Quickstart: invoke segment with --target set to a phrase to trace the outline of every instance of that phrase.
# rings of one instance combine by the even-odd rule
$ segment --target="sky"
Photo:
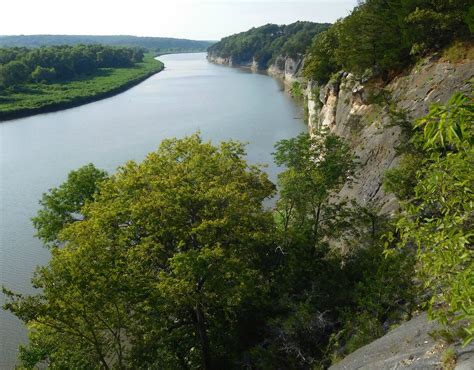
[[[171,37],[204,40],[217,40],[225,36],[239,32],[268,23],[287,24],[300,20],[331,23],[341,17],[345,17],[356,4],[358,0],[179,0],[9,0],[2,0],[1,8],[0,35],[61,34],[100,35],[127,35]]]

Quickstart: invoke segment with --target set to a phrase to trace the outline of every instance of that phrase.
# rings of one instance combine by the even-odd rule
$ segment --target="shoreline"
[[[156,69],[134,79],[128,81],[107,91],[100,92],[94,95],[84,96],[75,98],[72,100],[64,102],[54,102],[35,108],[22,108],[9,112],[0,112],[0,123],[31,116],[38,114],[50,113],[72,108],[81,106],[90,103],[101,100],[120,94],[146,80],[156,74],[162,72],[165,68],[165,64],[157,60],[161,65]]]

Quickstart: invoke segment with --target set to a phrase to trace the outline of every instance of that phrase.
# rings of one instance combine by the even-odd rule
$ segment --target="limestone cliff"
[[[470,88],[469,80],[474,76],[474,61],[470,60],[453,63],[438,57],[426,58],[404,74],[397,76],[387,84],[377,80],[362,81],[351,74],[341,73],[324,86],[319,86],[311,81],[306,81],[301,74],[305,59],[301,56],[297,58],[279,57],[264,71],[284,82],[288,91],[295,81],[306,87],[304,92],[309,132],[315,133],[324,127],[345,139],[353,150],[359,164],[354,179],[343,187],[339,194],[342,199],[354,200],[361,205],[375,207],[381,215],[393,213],[397,208],[397,202],[394,196],[383,191],[382,184],[384,172],[398,165],[400,160],[396,148],[404,138],[402,126],[425,115],[432,103],[445,103],[455,91],[469,92]],[[254,59],[234,63],[232,58],[223,58],[209,54],[208,60],[215,63],[249,68],[262,71]]]
[[[240,67],[249,68],[255,72],[259,71],[264,72],[283,81],[287,90],[289,90],[294,82],[305,82],[301,76],[301,72],[304,65],[304,60],[303,56],[289,57],[280,56],[276,58],[274,62],[269,65],[268,68],[259,65],[255,58],[238,61],[239,62],[234,61],[232,57],[226,58],[210,53],[206,56],[208,60],[213,63],[235,67]]]
[[[376,206],[381,214],[390,214],[396,210],[397,202],[393,196],[384,192],[382,188],[383,175],[386,170],[398,165],[399,159],[396,149],[403,137],[403,125],[425,115],[432,103],[445,103],[455,91],[470,91],[469,80],[473,77],[474,61],[470,60],[454,63],[434,57],[423,60],[406,73],[395,78],[387,85],[380,81],[360,81],[351,74],[341,73],[326,85],[320,88],[311,82],[306,87],[309,132],[316,132],[326,126],[330,131],[342,137],[349,143],[358,159],[359,166],[353,183],[345,185],[339,195],[343,198],[352,199],[363,205]]]

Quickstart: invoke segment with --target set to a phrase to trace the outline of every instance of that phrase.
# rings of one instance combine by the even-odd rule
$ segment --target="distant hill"
[[[56,45],[98,44],[121,46],[142,47],[156,52],[171,51],[204,51],[215,42],[209,41],[204,41],[183,39],[156,37],[141,37],[125,35],[113,36],[65,35],[16,35],[14,36],[0,36],[0,46],[7,47],[36,47]]]
[[[322,24],[318,23],[299,21],[288,25],[266,24],[266,25],[226,37],[222,39],[208,48],[208,52],[211,58],[219,57],[222,58],[231,58],[234,65],[251,64],[252,60],[258,63],[260,69],[265,69],[275,62],[278,57],[286,57],[295,58],[304,54],[306,50],[311,44],[316,35],[327,30],[331,25],[327,23]]]

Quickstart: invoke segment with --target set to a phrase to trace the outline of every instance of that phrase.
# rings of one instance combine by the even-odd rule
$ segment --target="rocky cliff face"
[[[455,91],[469,92],[470,88],[469,80],[473,77],[474,61],[468,60],[458,63],[454,63],[433,57],[423,60],[406,73],[395,78],[387,85],[380,81],[359,81],[353,74],[341,73],[326,85],[321,87],[311,81],[305,81],[301,74],[304,64],[304,58],[278,57],[266,71],[271,75],[282,80],[289,91],[295,81],[305,85],[305,103],[307,107],[308,126],[310,133],[316,133],[324,127],[345,139],[352,148],[358,160],[359,167],[352,182],[345,185],[338,195],[343,199],[354,200],[361,205],[374,207],[382,214],[391,214],[397,210],[397,202],[394,196],[383,191],[382,184],[384,172],[388,169],[398,166],[399,160],[396,149],[403,139],[402,124],[411,122],[425,115],[432,103],[445,103]],[[236,64],[231,58],[208,55],[208,60],[218,64],[246,67],[256,70],[261,70],[255,59]]]
[[[303,78],[301,76],[301,72],[304,66],[304,57],[289,58],[291,57],[278,57],[274,63],[270,65],[267,71],[269,75],[276,77],[282,80],[287,88],[291,87],[294,82],[303,82]]]
[[[426,313],[422,314],[404,323],[384,336],[350,354],[341,361],[329,368],[331,370],[350,370],[354,369],[377,370],[393,370],[398,369],[415,370],[448,368],[443,365],[443,354],[449,347],[455,352],[457,360],[455,366],[451,367],[455,370],[463,370],[474,369],[474,342],[464,348],[458,343],[449,345],[442,341],[434,340],[430,333],[443,328],[434,321],[428,321]]]
[[[444,60],[429,58],[419,63],[406,74],[397,77],[387,85],[381,82],[373,81],[363,83],[350,74],[341,73],[337,78],[320,88],[310,82],[306,88],[309,130],[314,133],[326,127],[332,132],[342,137],[349,143],[358,159],[359,167],[353,183],[345,185],[338,195],[343,198],[356,200],[361,205],[371,205],[377,207],[380,214],[389,214],[397,210],[397,202],[393,196],[384,192],[382,188],[383,175],[386,170],[398,165],[399,161],[396,148],[403,139],[402,127],[404,122],[411,122],[427,113],[431,103],[445,103],[455,91],[469,92],[470,88],[469,80],[473,77],[474,61],[466,61],[454,64]]]
[[[249,68],[253,71],[266,71],[268,74],[281,80],[285,83],[285,87],[289,90],[293,82],[304,82],[301,76],[301,72],[304,65],[304,59],[302,56],[293,58],[280,56],[267,68],[260,66],[254,57],[250,60],[236,62],[231,57],[225,58],[212,54],[208,54],[207,58],[210,62],[218,64],[236,67],[242,67]]]

